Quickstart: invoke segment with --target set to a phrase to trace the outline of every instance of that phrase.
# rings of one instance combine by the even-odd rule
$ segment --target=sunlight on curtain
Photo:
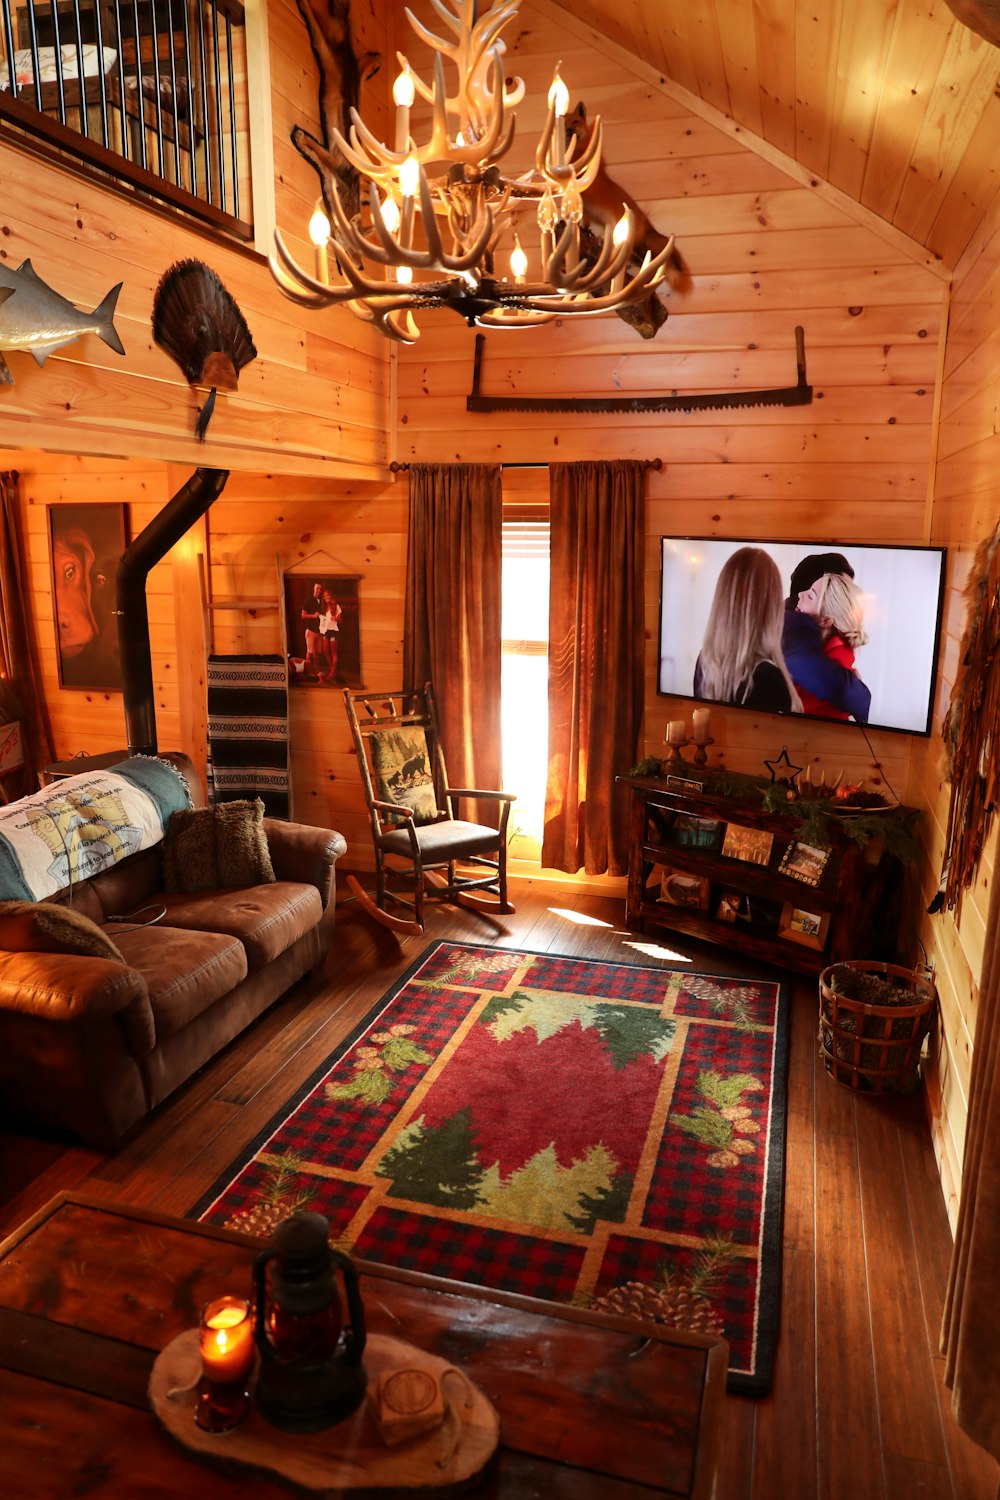
[[[502,543],[502,782],[504,789],[516,793],[509,850],[511,857],[536,861],[540,858],[547,768],[547,691],[549,579],[549,529],[547,520],[504,520]]]

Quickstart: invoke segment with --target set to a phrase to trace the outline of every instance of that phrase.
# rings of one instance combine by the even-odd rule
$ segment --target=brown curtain
[[[0,473],[0,675],[0,722],[21,721],[26,766],[20,776],[6,778],[1,792],[8,798],[25,795],[37,789],[41,770],[53,759],[52,740],[26,615],[20,540],[17,522],[17,474],[10,472]]]
[[[1000,879],[993,880],[981,977],[963,1169],[960,1207],[946,1296],[941,1344],[946,1357],[946,1383],[951,1387],[953,1410],[960,1427],[1000,1460],[1000,1385],[997,1378],[997,1359],[1000,1348],[1000,1298],[997,1287],[997,1271],[1000,1264]]]
[[[615,782],[635,764],[643,709],[644,611],[643,605],[645,465],[634,461],[554,465],[550,469],[549,749],[542,865],[574,872],[624,874],[628,863],[628,790]]]
[[[492,789],[501,788],[501,587],[502,479],[499,465],[411,465],[409,473],[409,516],[403,651],[404,688],[420,688],[427,680],[432,683],[451,785]]]

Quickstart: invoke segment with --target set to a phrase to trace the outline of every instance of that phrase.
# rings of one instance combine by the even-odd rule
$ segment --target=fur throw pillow
[[[274,882],[275,878],[263,823],[264,804],[259,798],[254,801],[236,800],[208,808],[176,811],[171,815],[163,845],[164,889],[173,892],[189,892],[227,887],[245,887]]]
[[[126,962],[120,950],[94,921],[70,907],[56,903],[10,900],[0,902],[0,948],[10,952],[38,952],[74,954]]]

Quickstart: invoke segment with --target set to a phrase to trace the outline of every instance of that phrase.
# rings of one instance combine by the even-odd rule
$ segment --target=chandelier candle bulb
[[[706,708],[695,708],[692,713],[693,729],[692,736],[695,744],[703,744],[708,740],[710,727],[710,711]]]
[[[331,226],[323,209],[318,204],[310,219],[308,227],[308,235],[314,247],[315,257],[316,279],[329,286],[329,275],[327,247],[331,234]]]
[[[415,96],[415,87],[408,64],[404,62],[402,70],[395,80],[392,91],[394,103],[396,107],[395,126],[395,150],[400,153],[407,152],[409,145],[409,124],[410,112]]]
[[[568,110],[569,98],[568,89],[562,80],[557,66],[548,95],[548,103],[553,112],[554,122],[552,133],[552,153],[553,165],[560,167],[565,166],[565,128],[563,122]]]

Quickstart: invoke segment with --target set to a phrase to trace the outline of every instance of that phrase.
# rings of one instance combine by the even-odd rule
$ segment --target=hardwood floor
[[[816,982],[789,977],[794,993],[786,1166],[781,1323],[773,1389],[764,1399],[728,1397],[716,1500],[994,1500],[1000,1474],[997,1464],[954,1426],[937,1343],[951,1241],[920,1096],[861,1100],[828,1078],[817,1058]],[[540,882],[516,883],[517,914],[497,923],[453,908],[433,908],[425,937],[398,942],[350,901],[342,901],[328,978],[306,981],[212,1063],[119,1154],[109,1159],[79,1147],[6,1132],[0,1135],[0,1234],[6,1233],[62,1188],[72,1188],[182,1216],[219,1173],[431,940],[444,937],[640,963],[691,959],[693,967],[725,974],[742,971],[735,956],[666,934],[639,939],[623,929],[623,902],[561,891]]]

